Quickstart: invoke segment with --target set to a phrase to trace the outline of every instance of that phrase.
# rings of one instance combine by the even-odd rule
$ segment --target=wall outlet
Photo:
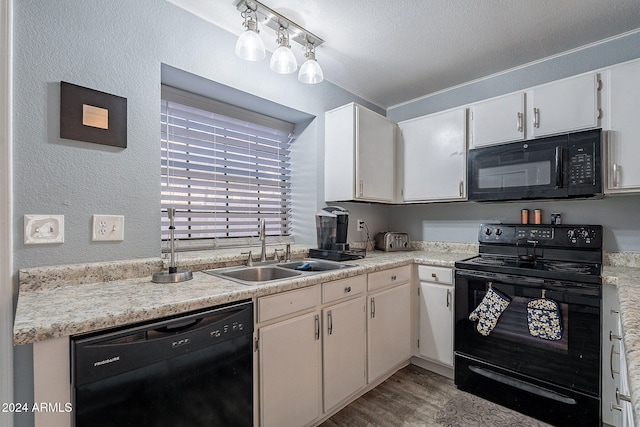
[[[24,244],[37,244],[60,243],[64,243],[64,215],[24,215]]]
[[[120,241],[124,240],[124,216],[118,215],[99,215],[93,214],[92,241]]]
[[[357,231],[363,231],[364,229],[365,221],[361,219],[357,219]]]

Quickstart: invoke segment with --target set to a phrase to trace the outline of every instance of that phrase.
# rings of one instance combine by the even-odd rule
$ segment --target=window
[[[267,236],[290,236],[290,177],[289,148],[292,141],[293,125],[286,122],[163,85],[161,108],[161,183],[162,239],[169,239],[169,221],[166,208],[175,207],[175,237],[180,240],[180,249],[210,247],[214,245],[237,245],[250,244],[259,234],[260,220],[265,219]]]

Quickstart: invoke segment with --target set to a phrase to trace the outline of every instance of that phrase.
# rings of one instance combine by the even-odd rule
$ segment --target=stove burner
[[[546,264],[549,271],[559,271],[581,273],[588,273],[592,267],[591,266],[577,263],[567,262],[554,262]]]

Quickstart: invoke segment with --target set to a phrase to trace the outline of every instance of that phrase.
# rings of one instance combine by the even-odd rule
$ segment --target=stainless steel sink
[[[305,259],[301,260],[277,264],[270,263],[266,265],[252,266],[242,266],[221,268],[208,270],[203,270],[204,273],[228,279],[246,285],[258,285],[303,276],[339,269],[354,267],[354,265],[341,263],[337,262],[313,259]]]
[[[331,261],[327,260],[309,259],[303,259],[303,260],[284,263],[277,265],[280,267],[298,271],[313,272],[321,272],[353,267],[354,265]]]

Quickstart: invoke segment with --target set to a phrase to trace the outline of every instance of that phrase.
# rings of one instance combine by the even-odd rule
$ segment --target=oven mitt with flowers
[[[530,335],[548,340],[560,340],[562,337],[562,324],[560,320],[560,312],[558,303],[551,299],[545,298],[544,291],[542,297],[543,298],[530,300],[527,306],[527,321]]]
[[[510,303],[510,298],[500,292],[490,287],[488,290],[480,304],[473,310],[469,316],[470,321],[474,321],[478,320],[477,328],[478,332],[484,336],[488,336],[493,329],[495,327],[500,316]]]

